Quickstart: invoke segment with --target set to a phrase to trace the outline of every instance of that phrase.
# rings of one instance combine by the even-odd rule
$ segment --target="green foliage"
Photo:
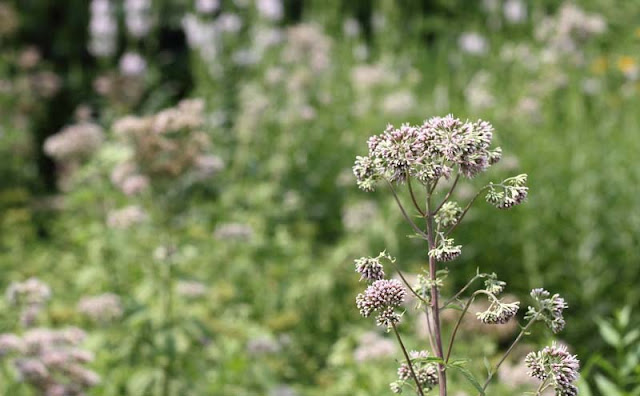
[[[363,194],[353,185],[352,159],[361,152],[361,143],[388,123],[419,123],[430,115],[452,113],[465,117],[492,119],[500,144],[513,154],[496,166],[495,181],[526,170],[530,176],[528,204],[496,217],[494,207],[479,200],[454,241],[465,246],[458,261],[452,264],[443,293],[459,290],[478,268],[499,274],[517,295],[539,286],[558,292],[570,303],[563,339],[586,363],[581,394],[632,395],[638,393],[638,281],[640,219],[637,208],[640,96],[636,80],[627,76],[639,63],[638,14],[633,2],[580,0],[580,8],[604,16],[608,31],[578,42],[579,57],[540,63],[548,44],[534,35],[544,16],[556,15],[562,5],[555,1],[529,2],[524,24],[507,24],[501,6],[488,13],[479,2],[471,6],[462,1],[395,2],[386,0],[361,2],[287,1],[282,21],[264,20],[253,6],[242,8],[239,1],[223,1],[226,13],[238,14],[244,23],[238,32],[221,36],[214,68],[198,49],[186,47],[181,18],[194,9],[191,1],[175,0],[158,10],[158,29],[141,41],[126,36],[120,7],[118,49],[114,57],[97,59],[87,52],[88,2],[7,1],[0,4],[0,267],[0,290],[35,275],[50,285],[55,294],[40,324],[52,327],[79,325],[90,333],[84,346],[97,355],[90,367],[103,377],[91,395],[161,395],[163,371],[171,360],[171,395],[270,395],[290,387],[301,395],[378,395],[387,392],[400,351],[385,359],[355,360],[354,353],[368,324],[360,320],[352,301],[360,289],[351,262],[363,253],[387,249],[417,274],[426,257],[420,240],[403,238],[410,231],[389,196]],[[172,105],[182,96],[202,97],[207,102],[205,131],[226,168],[205,182],[191,185],[168,198],[151,190],[133,198],[125,195],[110,182],[111,172],[122,156],[122,145],[111,129],[114,120],[126,114],[144,115]],[[78,105],[90,105],[92,120],[105,128],[105,143],[51,196],[69,168],[54,164],[39,152],[46,137],[72,122]],[[286,42],[267,48],[257,63],[233,63],[237,50],[251,49],[258,28],[288,28],[299,22],[312,23],[319,31],[310,42],[330,42],[293,61],[285,61]],[[149,69],[141,81],[123,87],[141,89],[132,97],[107,95],[94,91],[97,76],[117,77],[120,55],[136,50],[146,58]],[[105,326],[90,323],[75,310],[79,298],[106,292],[120,294],[125,311],[121,320]],[[497,356],[508,345],[495,333],[460,338],[474,360],[463,366],[477,378],[485,378],[481,355]],[[148,213],[147,220],[122,230],[107,224],[110,212],[136,204]],[[34,394],[7,363],[0,372],[0,394],[21,396]],[[461,33],[477,31],[488,41],[487,54],[476,56],[462,53],[457,46]],[[196,300],[177,295],[174,289],[183,280],[206,284],[207,292]],[[170,278],[152,252],[167,244],[178,247]],[[250,238],[220,239],[214,233],[232,222],[251,228]],[[0,333],[16,331],[17,315],[1,299]],[[451,369],[453,392],[475,392],[462,370]],[[415,328],[417,320],[404,323],[408,343],[418,349],[428,342]],[[56,74],[63,90],[51,98],[40,84],[50,71]],[[42,57],[33,69],[20,66],[20,55],[35,45]],[[341,30],[347,17],[359,22],[360,32],[350,37]],[[249,352],[258,340],[270,340],[274,352]],[[173,319],[168,321],[162,304],[168,293],[173,293]],[[470,199],[465,182],[453,198],[462,205]],[[513,395],[515,389],[506,383],[492,390],[492,395]],[[314,70],[313,54],[326,54],[327,67]],[[630,307],[611,320],[593,322],[626,305]],[[440,220],[447,228],[460,208],[448,207],[449,216]],[[176,212],[170,214],[160,202],[175,202]],[[479,186],[490,181],[479,175]],[[12,11],[18,18],[2,19]]]

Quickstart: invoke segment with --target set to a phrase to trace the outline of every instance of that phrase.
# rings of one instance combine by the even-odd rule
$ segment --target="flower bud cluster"
[[[355,260],[355,264],[356,268],[355,271],[361,275],[360,281],[365,280],[370,282],[383,279],[385,275],[384,268],[380,261],[381,259],[385,259],[392,263],[395,262],[395,258],[392,257],[383,251],[376,257],[362,257]]]
[[[429,251],[428,256],[435,258],[436,261],[443,262],[447,262],[452,261],[458,257],[461,253],[461,245],[454,245],[454,240],[451,238],[447,239],[442,239],[437,247]]]
[[[118,295],[111,293],[105,293],[100,295],[88,297],[84,297],[78,302],[77,307],[79,312],[85,315],[91,320],[95,322],[106,323],[119,319],[123,314],[123,310],[121,300]]]
[[[484,280],[485,290],[494,295],[497,295],[503,292],[506,285],[506,283],[497,279],[497,275],[494,273],[487,275],[487,279]]]
[[[509,303],[505,303],[495,298],[487,310],[476,314],[477,318],[484,324],[502,324],[506,323],[517,314],[520,302]]]
[[[12,282],[6,290],[6,298],[10,305],[18,307],[21,310],[20,315],[20,320],[23,326],[29,327],[33,325],[37,316],[44,306],[47,301],[51,298],[51,290],[48,285],[35,278],[30,278],[23,282]]]
[[[476,122],[462,121],[449,115],[445,117],[435,117],[425,121],[422,125],[414,126],[404,123],[399,129],[389,125],[382,134],[371,137],[368,142],[369,152],[367,157],[357,157],[353,169],[359,187],[366,191],[374,191],[376,182],[383,179],[392,182],[403,182],[409,177],[414,177],[422,183],[426,184],[442,177],[449,178],[454,169],[458,168],[463,176],[471,178],[500,160],[501,154],[500,148],[489,150],[493,135],[493,128],[490,123],[480,120]]]
[[[422,351],[411,351],[409,354],[412,366],[421,388],[425,392],[429,392],[438,382],[438,377],[437,364],[432,362],[424,361],[429,357],[429,353],[424,350]],[[404,385],[413,381],[411,370],[411,367],[405,362],[400,365],[397,372],[398,376],[398,380],[390,384],[390,387],[393,393],[402,393],[402,389]]]
[[[525,359],[525,363],[529,370],[529,375],[542,381],[550,381],[555,391],[556,396],[576,396],[578,393],[578,389],[573,383],[578,379],[579,373],[579,361],[576,356],[569,353],[565,345],[558,345],[554,342],[551,346],[547,346],[541,351],[529,353]]]
[[[526,187],[527,177],[526,173],[504,180],[502,184],[492,184],[489,186],[489,190],[485,198],[487,202],[499,209],[508,209],[525,201],[528,194],[528,187]]]
[[[535,302],[535,306],[529,306],[525,319],[530,319],[543,320],[554,333],[558,333],[564,329],[565,323],[563,316],[564,309],[568,308],[568,305],[564,299],[557,294],[552,295],[547,291],[540,288],[531,290],[531,296]]]
[[[377,325],[382,326],[386,326],[387,330],[400,321],[400,315],[396,313],[394,309],[404,302],[406,295],[406,291],[400,281],[393,279],[381,279],[373,282],[364,292],[359,294],[356,298],[356,304],[362,316],[369,317],[373,311],[379,312],[376,318]]]
[[[437,225],[441,228],[448,228],[457,224],[459,219],[463,212],[462,208],[454,201],[446,201],[438,211],[435,217],[435,221]]]
[[[11,360],[21,380],[33,386],[40,394],[71,395],[84,395],[89,388],[97,385],[100,381],[98,374],[84,367],[86,363],[93,361],[93,354],[86,350],[80,348],[79,344],[85,339],[85,332],[78,328],[73,327],[57,330],[45,328],[36,328],[28,330],[21,336],[14,334],[0,334],[0,357],[11,355]]]

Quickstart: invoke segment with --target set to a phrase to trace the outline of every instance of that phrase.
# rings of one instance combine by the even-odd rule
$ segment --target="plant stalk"
[[[405,357],[411,373],[417,387],[418,393],[420,396],[424,396],[423,392],[416,374],[413,368],[413,364],[412,364],[411,360],[398,331],[395,324],[392,324],[393,329]]]
[[[434,257],[429,257],[429,271],[431,282],[431,307],[436,343],[436,354],[438,358],[443,359],[444,357],[442,342],[441,326],[439,314],[439,293],[436,284],[436,262]],[[431,194],[427,194],[427,216],[426,220],[427,226],[427,238],[429,246],[429,251],[435,248],[434,221],[434,215],[431,209]],[[447,396],[447,388],[445,367],[443,363],[438,363],[439,393],[440,396]]]

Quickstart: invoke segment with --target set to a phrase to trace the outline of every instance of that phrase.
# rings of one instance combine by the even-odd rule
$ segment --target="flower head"
[[[502,301],[495,299],[487,310],[476,314],[478,319],[482,322],[486,324],[503,324],[507,322],[517,314],[519,307],[519,302],[509,303],[503,303]]]
[[[366,191],[374,191],[376,182],[383,179],[392,182],[403,182],[410,176],[425,184],[441,177],[449,178],[453,169],[458,167],[463,176],[470,178],[485,170],[500,159],[501,153],[499,149],[489,150],[493,134],[493,128],[490,123],[480,120],[476,122],[462,121],[450,115],[444,117],[435,117],[427,120],[421,125],[402,124],[399,128],[389,125],[382,134],[373,136],[368,141],[369,154],[365,157],[357,157],[353,169],[359,187]]]
[[[529,353],[525,359],[525,363],[529,370],[528,374],[533,377],[543,381],[550,381],[554,389],[557,396],[574,396],[578,394],[578,389],[573,383],[578,379],[579,373],[579,361],[576,356],[569,353],[565,345],[558,345],[554,342],[551,346],[547,346],[541,351]]]
[[[424,351],[411,351],[409,354],[411,362],[411,366],[406,362],[401,364],[397,371],[398,376],[398,380],[389,385],[394,393],[402,393],[402,387],[407,383],[413,381],[412,376],[411,369],[412,368],[423,391],[427,392],[433,388],[438,382],[437,364],[436,363],[425,361],[429,356],[429,352],[422,350]]]
[[[557,294],[552,295],[547,291],[540,288],[531,290],[531,296],[535,301],[535,306],[529,306],[525,319],[534,319],[544,321],[551,330],[555,333],[562,331],[565,325],[565,321],[563,317],[563,312],[568,306],[565,300]]]
[[[361,274],[360,280],[366,279],[368,281],[374,281],[383,279],[385,275],[384,268],[382,264],[380,263],[380,259],[384,258],[391,262],[395,262],[395,258],[391,257],[387,253],[383,251],[376,258],[370,257],[362,257],[355,260],[356,272]]]
[[[429,257],[434,257],[437,261],[442,262],[446,262],[451,261],[457,258],[461,253],[461,245],[454,245],[454,240],[450,238],[451,239],[443,239],[437,247],[429,251]]]
[[[406,296],[406,291],[400,281],[393,279],[381,279],[374,282],[362,293],[357,296],[356,302],[362,316],[367,317],[374,311],[382,311],[388,307],[398,307],[404,300]]]

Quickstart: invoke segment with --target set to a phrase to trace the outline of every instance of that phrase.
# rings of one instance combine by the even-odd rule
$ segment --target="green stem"
[[[413,190],[410,177],[408,177],[407,180],[408,187],[413,204],[416,209],[424,219],[425,215],[426,216],[425,212],[422,210],[418,204],[415,196]]]
[[[457,220],[455,224],[452,226],[444,233],[445,237],[451,234],[455,229],[462,221],[462,220],[472,205],[479,196],[483,191],[490,187],[489,185],[480,189],[476,194],[466,206],[461,215]]]
[[[452,297],[445,302],[440,309],[441,310],[445,309],[445,308],[458,298],[461,294],[469,288],[475,280],[482,278],[483,277],[479,274],[475,276],[461,289]]]
[[[408,365],[413,378],[416,384],[418,392],[420,396],[424,396],[423,392],[416,374],[413,368],[413,365],[406,349],[398,331],[395,324],[392,324],[392,327],[397,338],[399,344],[402,350]]]
[[[432,214],[435,215],[442,207],[445,204],[452,194],[459,180],[460,176],[459,172],[455,179],[453,184],[445,196],[442,201],[438,206],[433,212]]]
[[[444,355],[443,351],[442,342],[441,326],[439,314],[439,293],[436,282],[436,263],[435,258],[430,256],[429,259],[429,271],[431,282],[431,306],[436,344],[436,354],[438,358],[443,359]],[[435,248],[435,244],[433,218],[434,217],[431,210],[431,194],[427,195],[427,231],[429,251]],[[440,396],[447,396],[447,387],[445,367],[443,363],[438,363],[439,391]]]
[[[420,236],[424,239],[428,239],[428,237],[410,218],[406,212],[396,192],[391,183],[387,181],[388,184],[392,192],[397,204],[399,207],[405,219]]]
[[[523,336],[525,335],[528,330],[533,324],[537,320],[537,316],[534,316],[529,322],[521,331],[505,353],[500,360],[493,370],[489,373],[488,377],[485,382],[482,389],[484,392],[491,381],[493,377],[497,372],[499,368],[503,363]]]
[[[475,298],[473,295],[467,302],[457,322],[451,335],[445,360],[445,363],[448,363],[450,357],[457,332],[461,324],[464,317]]]

